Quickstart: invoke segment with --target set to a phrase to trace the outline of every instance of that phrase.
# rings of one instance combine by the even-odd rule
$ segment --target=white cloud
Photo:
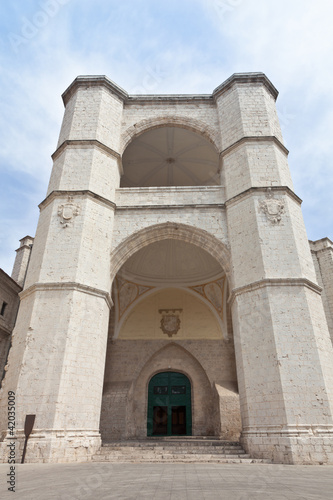
[[[105,74],[129,92],[162,93],[209,93],[233,72],[264,71],[280,92],[277,104],[286,142],[291,151],[290,163],[297,193],[304,199],[304,213],[310,239],[332,235],[333,215],[327,209],[333,186],[333,169],[330,151],[333,122],[333,99],[331,93],[333,78],[331,65],[333,4],[328,0],[296,0],[291,1],[249,0],[185,0],[180,4],[172,0],[158,4],[152,1],[121,3],[110,0],[83,1],[63,0],[63,5],[36,34],[13,51],[7,34],[22,34],[24,19],[32,22],[45,3],[34,1],[18,6],[14,2],[8,15],[10,28],[3,28],[1,68],[2,102],[0,129],[2,144],[0,155],[2,172],[11,173],[12,182],[23,174],[30,176],[29,195],[23,194],[26,207],[19,214],[14,200],[4,191],[1,202],[4,229],[0,257],[2,266],[9,272],[8,266],[19,238],[34,231],[38,212],[36,206],[44,197],[52,163],[50,157],[56,146],[63,112],[61,94],[78,74]],[[224,15],[219,15],[219,7],[224,6]]]
[[[206,11],[231,50],[234,63],[230,72],[255,71],[264,71],[280,92],[277,104],[286,144],[291,149],[290,164],[296,191],[304,200],[303,209],[309,237],[315,239],[327,236],[332,237],[333,211],[327,209],[333,187],[333,163],[330,150],[333,133],[333,99],[331,91],[333,85],[332,56],[332,46],[333,38],[332,29],[333,5],[330,0],[320,0],[316,2],[309,0],[279,0],[279,2],[263,0],[207,0],[202,3],[206,6]],[[218,16],[220,6],[222,15]]]

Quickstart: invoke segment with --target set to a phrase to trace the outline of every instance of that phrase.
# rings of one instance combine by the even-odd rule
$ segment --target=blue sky
[[[34,236],[38,218],[38,205],[45,196],[52,163],[50,155],[55,151],[63,113],[62,93],[77,75],[106,75],[130,93],[210,93],[234,72],[263,71],[280,91],[277,106],[285,142],[290,151],[289,162],[296,194],[303,199],[303,213],[309,239],[318,239],[327,236],[333,239],[333,212],[332,208],[333,176],[332,142],[333,134],[333,27],[333,2],[329,0],[213,0],[122,0],[12,0],[0,3],[0,73],[1,95],[0,132],[1,141],[0,156],[0,198],[1,220],[0,243],[0,267],[10,274],[20,238],[28,234]]]

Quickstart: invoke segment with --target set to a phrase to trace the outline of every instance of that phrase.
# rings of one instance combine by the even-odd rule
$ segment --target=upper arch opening
[[[120,187],[154,187],[177,186],[201,186],[220,185],[219,156],[213,144],[201,135],[190,130],[179,127],[166,126],[153,129],[143,133],[133,139],[124,152],[123,157],[123,169],[124,173],[121,179]]]

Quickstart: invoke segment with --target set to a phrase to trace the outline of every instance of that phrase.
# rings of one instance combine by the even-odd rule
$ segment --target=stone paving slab
[[[6,476],[9,471],[9,464],[0,464],[0,500],[8,499],[41,500],[110,500],[212,500],[333,500],[333,466],[296,466],[263,464],[162,464],[143,464],[77,463],[75,464],[27,464],[15,466],[16,493],[7,491]]]

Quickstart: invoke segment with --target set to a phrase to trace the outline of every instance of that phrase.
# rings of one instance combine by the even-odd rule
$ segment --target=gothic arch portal
[[[128,437],[145,437],[147,434],[147,416],[148,386],[152,377],[158,373],[169,371],[183,373],[191,381],[192,395],[192,427],[193,435],[211,435],[215,433],[214,422],[212,416],[213,394],[210,382],[205,371],[199,361],[181,345],[172,342],[160,349],[152,355],[140,370],[140,366],[135,374],[134,381],[129,392],[128,402],[126,414],[127,432]]]

